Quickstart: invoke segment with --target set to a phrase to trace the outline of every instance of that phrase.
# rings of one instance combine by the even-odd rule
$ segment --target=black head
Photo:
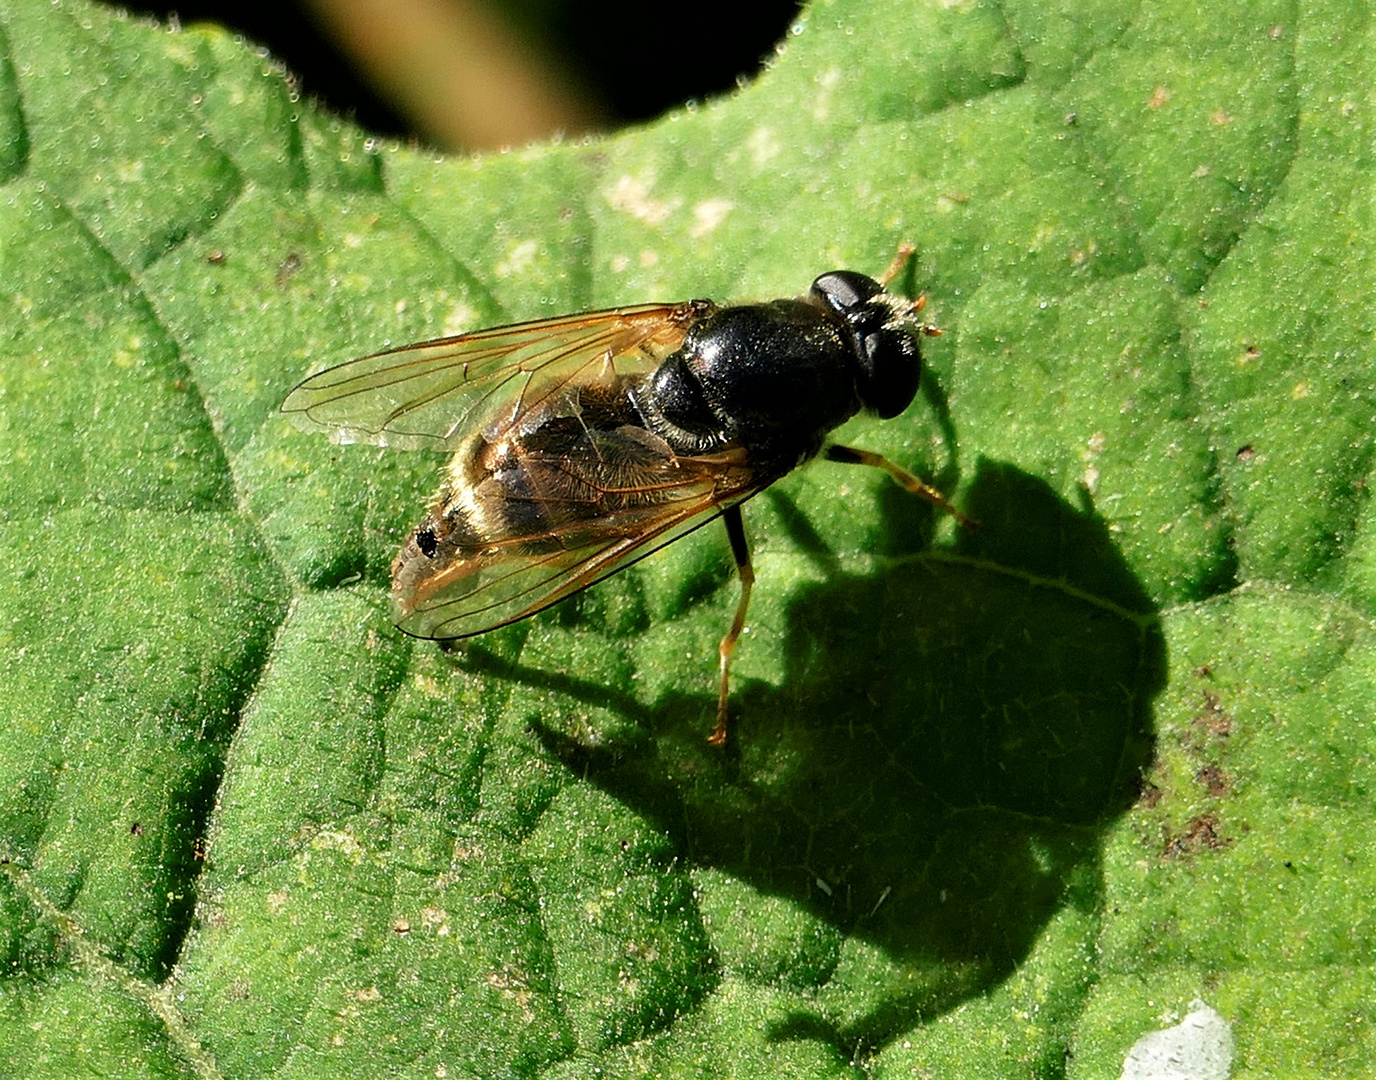
[[[897,417],[912,402],[919,384],[921,365],[918,343],[905,302],[889,295],[881,284],[868,276],[850,271],[833,271],[817,277],[811,287],[812,296],[848,328],[860,372],[857,389],[863,406],[883,419]]]

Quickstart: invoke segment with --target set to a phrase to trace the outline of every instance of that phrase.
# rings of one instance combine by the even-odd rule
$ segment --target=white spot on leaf
[[[453,305],[443,321],[443,336],[453,336],[464,332],[473,326],[476,318],[476,312],[472,307],[459,301]]]
[[[693,207],[694,222],[689,234],[694,238],[701,238],[713,232],[726,218],[733,208],[733,204],[730,200],[721,198],[703,200]]]
[[[815,120],[822,122],[829,118],[831,105],[832,91],[840,82],[842,73],[840,69],[833,67],[815,77],[818,92],[813,104],[812,113]]]
[[[642,177],[623,175],[615,183],[606,196],[607,202],[613,209],[625,212],[651,225],[661,224],[681,205],[682,199],[655,199],[650,196],[651,185]]]
[[[753,130],[746,139],[745,145],[751,156],[752,163],[757,169],[763,167],[781,152],[781,144],[771,128],[763,125]]]
[[[1127,1055],[1120,1080],[1228,1080],[1234,1052],[1233,1035],[1229,1024],[1221,1015],[1202,1001],[1197,999],[1191,1003],[1189,1013],[1174,1027],[1148,1033],[1137,1041]]]
[[[497,277],[506,278],[525,270],[532,265],[538,252],[537,240],[529,239],[513,245],[509,250],[505,259],[498,263],[494,269]]]

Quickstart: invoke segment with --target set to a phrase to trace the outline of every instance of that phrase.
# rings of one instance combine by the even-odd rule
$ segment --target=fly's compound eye
[[[921,366],[917,340],[910,330],[901,325],[882,328],[865,336],[860,347],[859,359],[864,376],[860,389],[861,402],[881,419],[891,419],[903,413],[915,397],[919,385]]]
[[[920,377],[920,355],[917,341],[907,317],[876,280],[853,271],[834,271],[817,277],[812,286],[812,295],[848,328],[860,372],[858,390],[862,404],[882,420],[899,416],[915,397]]]

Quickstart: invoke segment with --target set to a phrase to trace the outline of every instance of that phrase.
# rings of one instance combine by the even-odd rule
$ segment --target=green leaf
[[[1376,514],[1369,494],[1376,398],[1370,326],[1371,13],[1356,4],[1153,5],[816,0],[764,74],[741,93],[610,138],[463,160],[378,144],[302,100],[259,53],[210,26],[170,32],[74,1],[0,0],[0,637],[0,1073],[29,1076],[830,1076],[1117,1077],[1132,1043],[1205,1000],[1233,1025],[1236,1077],[1365,1077],[1376,1051],[1373,1005]],[[709,748],[717,646],[738,590],[725,540],[709,528],[538,617],[451,650],[401,637],[388,620],[389,563],[437,482],[440,457],[331,443],[288,424],[277,406],[305,373],[392,344],[500,322],[644,300],[789,296],[827,268],[880,271],[905,239],[920,247],[911,279],[937,325],[918,402],[896,421],[856,420],[839,434],[936,480],[981,526],[966,531],[870,471],[817,462],[747,505],[758,583],[734,672],[732,743]]]

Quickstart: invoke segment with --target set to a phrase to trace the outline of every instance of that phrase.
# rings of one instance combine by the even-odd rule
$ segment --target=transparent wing
[[[429,638],[455,638],[478,634],[524,618],[620,570],[709,521],[726,508],[748,498],[766,485],[757,483],[742,451],[734,450],[697,458],[662,457],[661,461],[608,471],[605,442],[595,454],[582,459],[564,454],[558,466],[572,482],[565,490],[578,493],[576,501],[541,500],[541,510],[549,524],[537,529],[513,529],[491,541],[430,560],[409,541],[394,566],[397,625],[408,634]],[[599,506],[613,509],[592,513]]]
[[[406,346],[350,361],[308,377],[290,392],[280,408],[299,420],[331,429],[336,442],[364,442],[410,449],[453,449],[478,419],[493,416],[510,401],[512,419],[574,380],[585,377],[589,369],[604,366],[621,375],[650,370],[681,344],[689,326],[714,308],[707,300],[675,304],[651,304],[586,313],[501,327]]]

